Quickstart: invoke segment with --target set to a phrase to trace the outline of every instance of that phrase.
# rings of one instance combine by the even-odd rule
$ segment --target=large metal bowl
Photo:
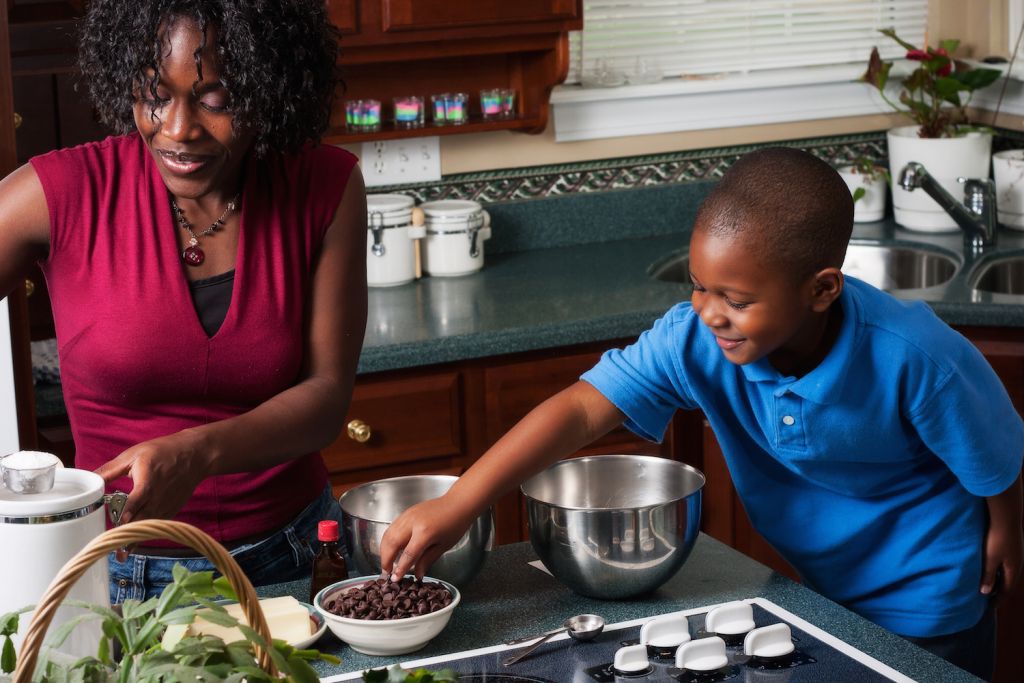
[[[580,595],[603,599],[619,599],[640,595],[658,588],[682,567],[698,535],[704,474],[680,462],[657,457],[630,455],[608,455],[564,460],[528,480],[521,488],[526,500],[530,537],[534,550],[552,575]]]
[[[342,525],[346,541],[358,575],[379,575],[381,569],[380,542],[386,529],[403,512],[414,504],[444,495],[458,478],[447,475],[413,475],[373,481],[349,490],[340,496],[339,502],[344,514]],[[460,587],[469,582],[480,570],[493,543],[494,535],[493,513],[489,511],[476,519],[464,536],[428,569],[431,576]]]

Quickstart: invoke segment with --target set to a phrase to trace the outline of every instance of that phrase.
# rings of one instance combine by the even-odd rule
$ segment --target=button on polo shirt
[[[608,351],[595,367],[582,376],[626,415],[626,426],[644,437],[659,441],[676,409],[701,409],[709,421],[725,456],[734,485],[755,527],[800,573],[809,586],[899,634],[928,637],[963,630],[977,623],[988,600],[976,590],[981,578],[981,546],[985,528],[985,497],[1003,492],[1016,478],[1024,451],[1024,427],[996,375],[972,345],[938,319],[925,304],[902,302],[854,278],[848,278],[838,303],[844,316],[834,345],[819,366],[800,378],[783,376],[765,359],[741,366],[730,364],[688,302],[676,306],[626,349]]]

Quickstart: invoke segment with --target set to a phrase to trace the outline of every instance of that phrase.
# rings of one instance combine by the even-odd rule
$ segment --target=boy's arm
[[[1024,532],[1022,532],[1022,491],[1021,476],[1019,473],[1013,484],[1002,493],[986,498],[989,514],[989,527],[985,540],[985,557],[982,580],[980,591],[984,594],[989,594],[996,590],[1001,594],[1005,594],[1019,579],[1024,559]],[[997,573],[1002,570],[1002,581],[997,585]]]
[[[402,514],[390,525],[381,542],[381,565],[386,572],[390,568],[393,576],[400,577],[414,569],[421,579],[427,568],[462,536],[475,518],[481,514],[503,494],[553,463],[585,446],[623,422],[625,418],[618,408],[587,382],[579,381],[540,404],[494,444],[476,463],[465,472],[444,496],[415,505]]]

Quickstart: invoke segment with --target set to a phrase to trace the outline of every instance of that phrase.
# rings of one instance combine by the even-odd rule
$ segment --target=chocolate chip
[[[339,595],[335,595],[324,603],[327,610],[337,615],[355,619],[372,620],[382,620],[399,619],[426,614],[444,608],[452,603],[454,597],[443,585],[431,582],[426,583],[408,578],[393,582],[385,578],[379,578],[349,589]]]

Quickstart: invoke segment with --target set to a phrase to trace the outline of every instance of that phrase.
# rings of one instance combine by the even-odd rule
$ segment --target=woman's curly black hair
[[[255,153],[260,157],[271,151],[294,152],[308,141],[318,141],[328,125],[332,101],[340,81],[337,70],[338,32],[327,20],[323,0],[145,0],[137,3],[120,0],[91,0],[80,28],[79,63],[82,77],[101,121],[120,134],[135,130],[133,107],[138,90],[145,87],[155,96],[164,46],[159,36],[168,19],[178,17],[193,19],[204,33],[208,26],[217,27],[217,51],[222,81],[230,94],[235,128],[253,131]],[[197,53],[197,83],[201,78],[200,60]],[[156,73],[156,80],[145,75]]]

